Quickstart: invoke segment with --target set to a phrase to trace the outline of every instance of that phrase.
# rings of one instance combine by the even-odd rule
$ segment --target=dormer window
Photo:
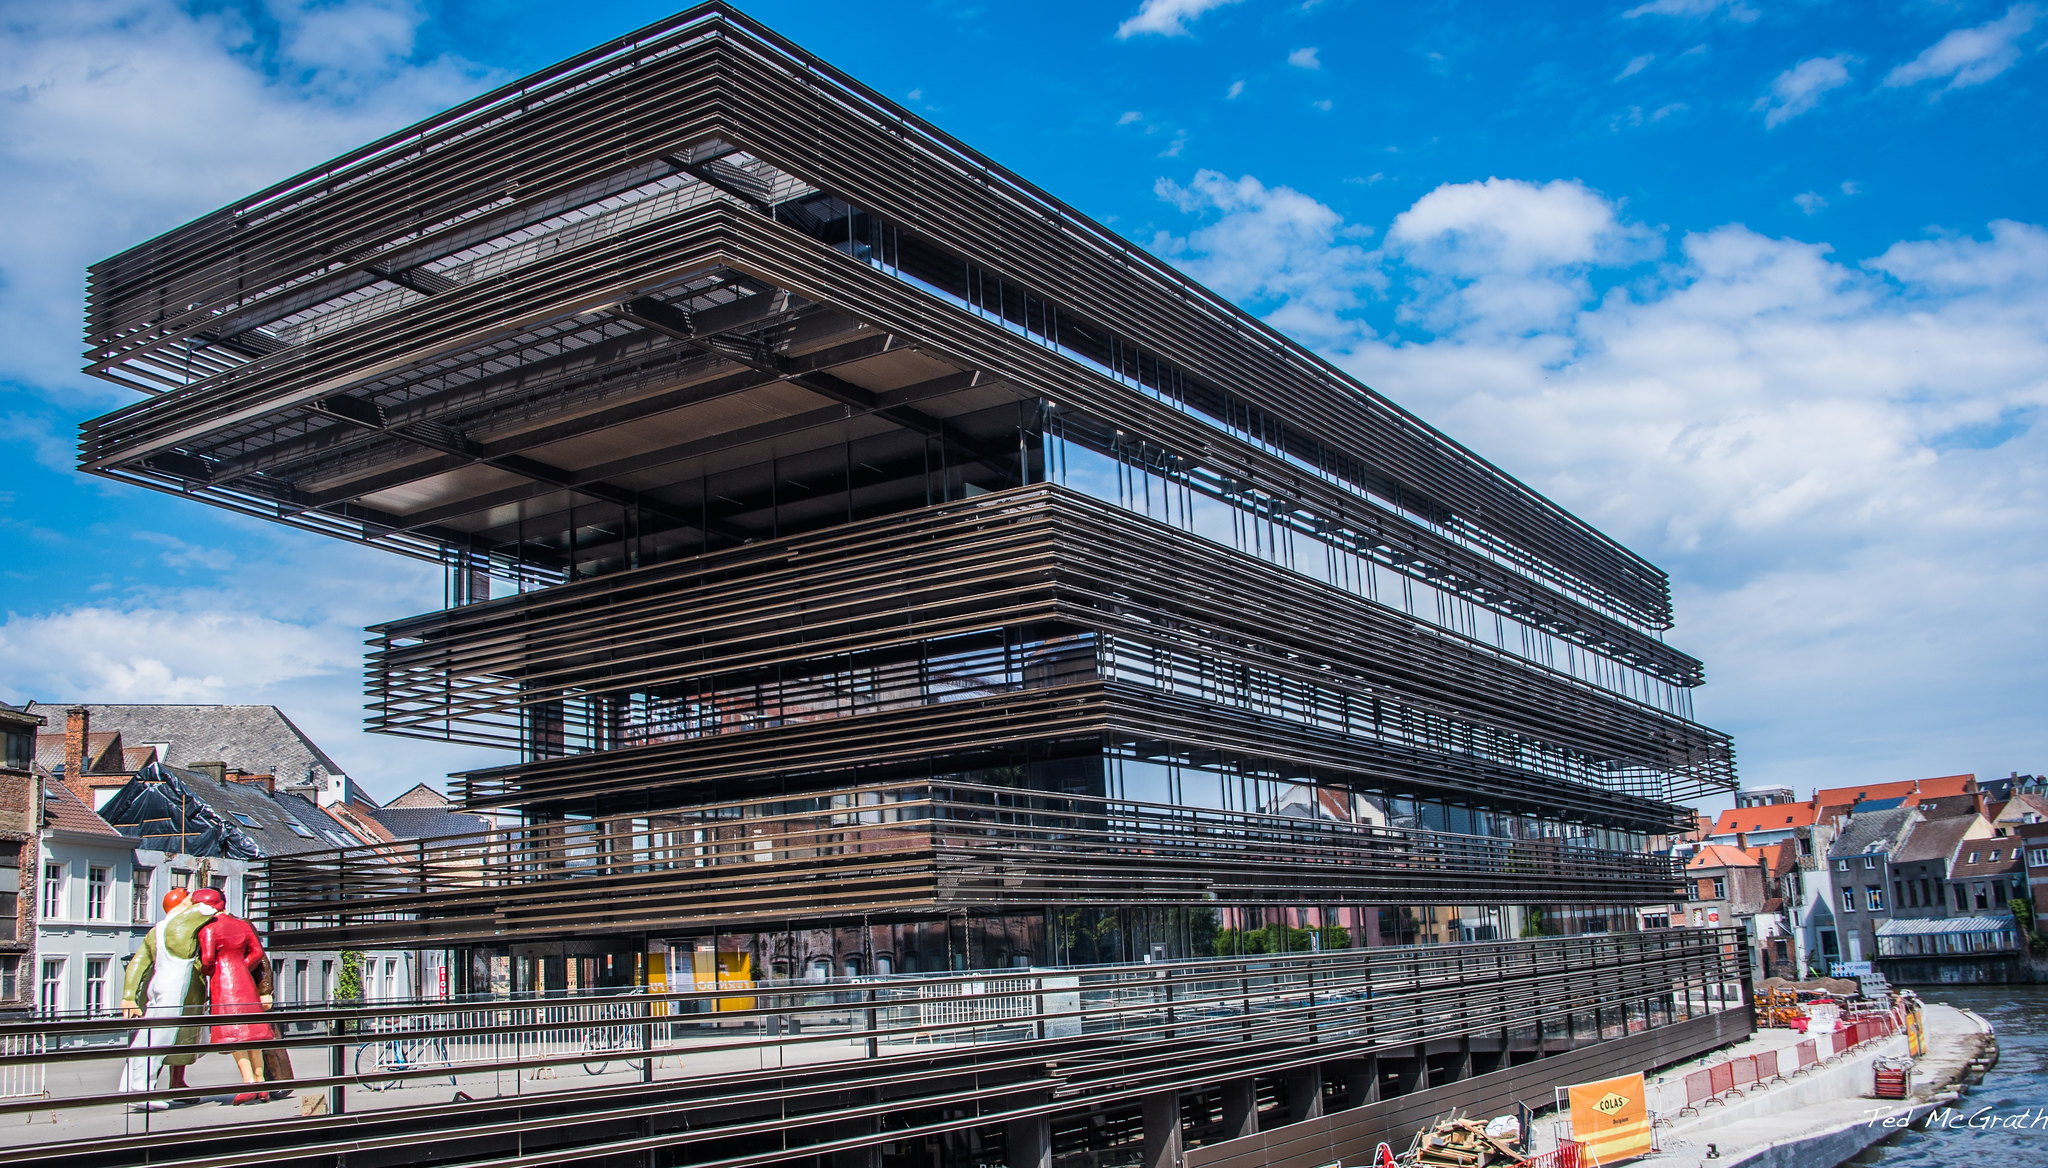
[[[257,828],[258,824],[250,815],[240,812],[232,812],[231,815],[234,820],[243,826],[249,828]]]
[[[1974,864],[1978,863],[1980,854],[1978,851],[1973,851],[1969,854],[1968,861],[1969,863]]]

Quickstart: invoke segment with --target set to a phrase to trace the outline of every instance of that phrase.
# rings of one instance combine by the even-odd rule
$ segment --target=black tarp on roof
[[[255,860],[336,846],[319,828],[333,826],[331,818],[295,796],[274,796],[260,786],[220,781],[208,774],[153,762],[146,766],[101,809],[100,816],[141,847],[196,856]]]

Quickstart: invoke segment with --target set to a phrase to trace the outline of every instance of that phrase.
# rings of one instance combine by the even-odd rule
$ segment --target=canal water
[[[1962,1115],[1952,1128],[1905,1133],[1895,1141],[1856,1158],[1851,1164],[1901,1168],[2043,1168],[2048,1165],[2048,985],[2018,986],[1914,986],[1927,999],[1973,1010],[1993,1024],[1999,1041],[2000,1063],[1956,1105]],[[1971,1120],[2018,1118],[2025,1127],[1970,1127]]]

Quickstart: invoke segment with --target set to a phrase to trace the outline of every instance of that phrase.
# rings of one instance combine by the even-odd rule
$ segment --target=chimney
[[[215,782],[224,784],[227,780],[225,763],[218,761],[200,761],[191,763],[188,769],[209,775]]]
[[[237,769],[227,771],[227,781],[261,787],[268,794],[275,795],[274,776],[270,774],[254,774]]]
[[[73,706],[66,709],[65,736],[65,761],[64,784],[88,806],[92,806],[93,798],[86,776],[90,727],[90,713],[84,706]]]

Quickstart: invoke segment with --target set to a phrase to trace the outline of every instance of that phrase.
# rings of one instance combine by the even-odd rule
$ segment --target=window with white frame
[[[63,905],[65,897],[66,865],[61,862],[46,862],[44,866],[41,917],[46,920],[60,920],[64,918]]]
[[[1867,870],[1876,868],[1877,864],[1877,857],[1873,854],[1863,856],[1863,867]]]
[[[2048,867],[2048,848],[2035,848],[2030,850],[2028,858],[2028,865],[2034,867]]]
[[[131,922],[138,925],[150,923],[152,916],[152,889],[154,868],[138,866],[133,869],[131,881]]]
[[[1845,886],[1842,889],[1842,896],[1843,912],[1856,912],[1855,893],[1853,887]]]
[[[87,958],[85,963],[84,1004],[89,1016],[100,1016],[106,1012],[107,994],[107,980],[111,959],[106,957]]]
[[[46,958],[41,963],[41,978],[39,990],[38,1003],[43,1011],[53,1013],[61,1010],[63,1002],[63,984],[65,960],[61,958]]]
[[[0,955],[0,1001],[15,1001],[20,994],[20,966],[22,958],[17,955]]]
[[[1877,912],[1884,910],[1884,899],[1882,889],[1876,885],[1868,885],[1866,889],[1866,901],[1869,911]]]
[[[106,866],[88,866],[87,875],[85,920],[100,921],[108,919],[108,906],[110,887],[110,871]]]

